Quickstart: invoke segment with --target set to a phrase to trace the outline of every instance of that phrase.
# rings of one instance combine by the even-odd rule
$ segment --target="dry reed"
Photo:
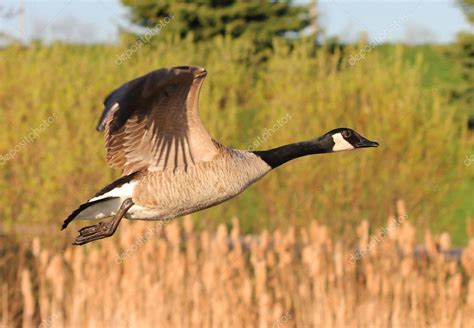
[[[20,264],[2,268],[5,277],[11,278],[1,282],[2,290],[21,295],[10,300],[20,300],[13,304],[4,304],[11,299],[1,298],[2,327],[32,326],[53,327],[362,327],[472,327],[474,323],[474,239],[464,251],[459,262],[444,256],[449,244],[449,236],[426,233],[422,252],[416,249],[414,227],[407,220],[373,246],[365,256],[356,261],[350,260],[355,250],[340,240],[330,238],[327,228],[314,221],[307,228],[254,235],[242,235],[236,218],[230,233],[223,225],[214,233],[195,230],[189,217],[182,221],[169,223],[145,242],[137,243],[151,223],[125,223],[121,228],[121,236],[84,247],[68,248],[63,252],[42,249],[36,240],[32,246],[17,253]],[[365,221],[359,227],[359,249],[373,240],[374,233],[369,234],[369,227]],[[396,216],[405,215],[403,204],[398,204]],[[8,252],[2,247],[1,264]]]

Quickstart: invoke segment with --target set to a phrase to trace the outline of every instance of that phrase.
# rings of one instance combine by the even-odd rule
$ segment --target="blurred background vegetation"
[[[462,33],[455,44],[411,46],[400,44],[369,45],[362,37],[358,44],[343,44],[336,39],[319,43],[315,6],[300,6],[287,2],[253,4],[243,1],[163,2],[159,5],[130,0],[122,2],[130,9],[130,20],[144,28],[152,28],[171,15],[172,19],[160,33],[137,48],[142,36],[123,31],[120,43],[115,45],[92,45],[34,41],[26,45],[13,40],[0,50],[0,119],[4,126],[0,131],[0,155],[15,154],[0,167],[0,218],[6,231],[19,224],[59,227],[64,217],[97,190],[119,176],[119,172],[106,168],[102,134],[93,131],[102,107],[102,101],[109,92],[126,81],[160,67],[190,64],[204,67],[210,72],[203,88],[200,103],[203,122],[214,137],[229,146],[245,149],[249,147],[281,118],[289,115],[289,122],[274,132],[261,149],[318,136],[333,128],[343,126],[351,127],[381,144],[378,149],[305,158],[285,165],[230,202],[193,215],[197,227],[212,227],[238,216],[243,232],[250,233],[292,226],[303,227],[314,218],[329,226],[334,233],[351,238],[355,228],[362,219],[370,220],[371,226],[382,227],[398,199],[405,199],[410,221],[416,225],[420,234],[427,228],[451,233],[456,244],[466,242],[466,218],[474,213],[474,162],[468,166],[465,161],[474,155],[473,57],[473,33]],[[18,147],[24,137],[50,117],[55,117],[54,122],[24,147]],[[461,3],[472,23],[472,0]],[[349,58],[362,53],[368,48],[364,58],[351,65]],[[117,58],[124,54],[132,54],[118,65]]]

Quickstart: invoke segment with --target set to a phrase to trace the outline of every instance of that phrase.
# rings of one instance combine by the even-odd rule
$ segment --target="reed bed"
[[[299,230],[291,228],[286,231],[263,232],[258,235],[242,235],[235,217],[230,231],[223,225],[215,231],[196,231],[191,218],[167,223],[124,223],[120,235],[85,247],[68,247],[63,251],[43,248],[36,238],[28,246],[16,248],[3,237],[1,247],[1,327],[8,327],[257,327],[472,327],[474,323],[474,238],[457,261],[445,256],[450,246],[448,234],[436,236],[426,231],[422,248],[415,242],[415,230],[400,205],[399,212],[388,219],[385,238],[374,239],[383,228],[370,230],[367,221],[362,222],[357,229],[358,246],[347,245],[344,241],[331,238],[326,227],[314,221]]]
[[[218,223],[231,224],[230,219],[237,214],[241,220],[241,230],[247,233],[294,226],[298,229],[306,225],[308,218],[316,218],[333,232],[351,237],[360,218],[366,218],[372,225],[381,226],[395,199],[403,198],[418,227],[429,227],[437,218],[451,217],[464,201],[457,196],[447,203],[446,198],[450,191],[472,176],[472,170],[464,164],[465,156],[471,154],[463,121],[455,114],[467,112],[457,109],[439,89],[423,87],[427,68],[421,54],[411,61],[406,59],[404,47],[398,46],[388,54],[375,51],[351,67],[347,56],[358,52],[356,48],[347,47],[345,53],[324,48],[316,49],[311,43],[302,41],[290,46],[275,40],[274,48],[265,63],[254,63],[253,45],[245,40],[218,39],[198,44],[183,40],[165,40],[141,49],[129,60],[117,66],[116,57],[128,49],[127,45],[68,45],[57,43],[50,45],[11,46],[0,51],[0,74],[2,81],[0,92],[0,120],[3,124],[0,130],[0,216],[5,224],[57,224],[76,207],[119,176],[118,170],[107,170],[102,134],[94,132],[106,95],[122,83],[157,68],[191,64],[205,67],[210,73],[203,86],[200,102],[202,121],[212,136],[226,145],[241,149],[262,150],[301,140],[314,138],[336,127],[350,127],[381,144],[378,149],[303,158],[280,168],[232,201],[193,216],[196,226],[217,228]]]

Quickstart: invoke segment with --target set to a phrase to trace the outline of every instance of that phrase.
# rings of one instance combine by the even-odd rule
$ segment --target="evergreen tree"
[[[309,11],[307,6],[294,5],[291,0],[279,1],[218,0],[201,0],[195,1],[185,0],[181,1],[165,0],[156,2],[137,0],[121,0],[124,5],[130,9],[130,17],[132,22],[144,27],[152,28],[163,22],[166,17],[172,17],[170,23],[166,25],[166,33],[172,33],[184,37],[191,35],[196,42],[209,39],[219,35],[229,35],[234,38],[245,36],[253,39],[259,45],[269,45],[273,36],[283,36],[289,33],[299,33],[310,24]]]
[[[454,52],[454,56],[458,65],[459,71],[462,77],[463,82],[464,83],[453,92],[454,99],[458,100],[463,107],[467,108],[469,117],[469,125],[470,129],[474,129],[474,34],[471,32],[463,32],[458,34],[456,48]],[[472,26],[474,23],[474,0],[460,0],[459,2],[463,11]]]

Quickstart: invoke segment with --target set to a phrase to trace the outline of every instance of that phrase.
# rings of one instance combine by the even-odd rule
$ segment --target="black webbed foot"
[[[109,237],[113,235],[117,229],[119,224],[121,220],[125,214],[134,204],[131,199],[126,199],[122,204],[120,208],[111,221],[108,223],[101,222],[95,225],[85,227],[79,230],[79,235],[72,244],[74,245],[83,245],[93,241]]]
[[[108,223],[100,222],[100,223],[92,226],[88,226],[83,228],[79,230],[79,235],[72,244],[74,245],[83,245],[90,242],[112,236],[114,234],[115,230],[112,223]]]

